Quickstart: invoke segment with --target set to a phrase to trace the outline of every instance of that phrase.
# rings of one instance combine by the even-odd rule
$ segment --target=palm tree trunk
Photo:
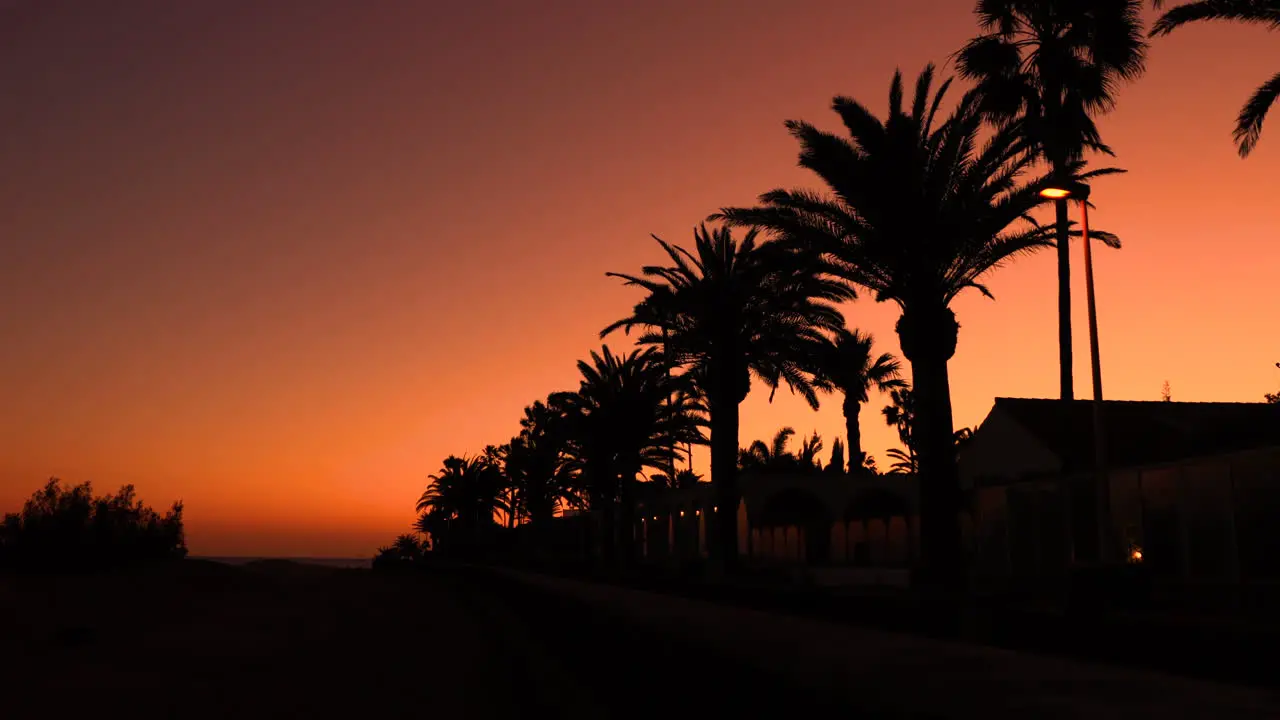
[[[727,387],[728,382],[722,381],[710,401],[710,445],[712,481],[716,500],[713,515],[716,541],[711,549],[718,567],[727,574],[733,572],[737,566],[738,535],[737,522],[738,495],[737,482],[737,458],[740,408],[737,399],[737,393]]]
[[[962,536],[959,515],[961,511],[959,481],[953,438],[953,420],[946,358],[930,353],[911,361],[916,405],[916,417],[912,437],[918,451],[919,467],[919,515],[921,536],[922,580],[926,585],[941,590],[959,590],[964,582]]]
[[[634,480],[624,480],[620,495],[618,526],[616,530],[618,538],[618,555],[616,559],[620,568],[625,571],[632,565],[635,555],[635,513]]]
[[[848,467],[850,473],[859,472],[864,468],[865,455],[861,445],[861,438],[859,416],[861,404],[846,397],[843,404],[843,413],[845,418],[848,452]]]
[[[1061,399],[1070,400],[1074,398],[1072,345],[1069,233],[1068,199],[1055,200],[1056,224],[1056,236],[1058,263],[1058,290],[1060,383]]]

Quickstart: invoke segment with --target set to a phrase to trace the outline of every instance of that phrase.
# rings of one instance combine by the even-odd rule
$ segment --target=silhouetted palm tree
[[[813,270],[815,258],[777,243],[757,244],[754,228],[737,242],[727,227],[710,230],[704,225],[696,230],[693,253],[656,238],[672,265],[644,267],[641,275],[610,273],[648,292],[630,316],[605,328],[602,337],[619,328],[643,327],[640,344],[665,345],[675,361],[689,368],[689,375],[701,384],[710,417],[711,473],[719,510],[713,514],[714,538],[711,549],[723,570],[733,570],[737,557],[737,470],[739,406],[750,390],[752,374],[774,390],[783,382],[817,408],[812,382],[801,366],[803,345],[843,326],[843,319],[834,304],[854,297],[849,286]]]
[[[796,434],[793,427],[782,427],[775,434],[770,443],[760,440],[753,441],[748,447],[739,451],[739,468],[744,471],[761,471],[789,469],[793,466],[795,458],[787,449],[790,439]]]
[[[811,362],[816,386],[827,391],[838,391],[844,396],[843,409],[851,468],[862,468],[865,456],[861,442],[859,415],[862,406],[867,400],[872,387],[884,393],[905,384],[899,377],[900,364],[893,355],[886,353],[876,356],[872,353],[873,337],[858,330],[843,328],[830,338],[825,338],[814,346]]]
[[[441,520],[446,527],[470,533],[495,525],[495,513],[510,511],[501,497],[505,483],[503,475],[491,457],[448,456],[443,462],[442,469],[429,478],[431,482],[418,500],[416,511],[430,516],[438,524]]]
[[[914,444],[911,431],[915,418],[915,404],[910,386],[903,386],[890,391],[891,404],[881,409],[887,425],[896,429],[899,440],[914,466],[915,457]]]
[[[900,448],[891,448],[885,452],[889,459],[893,461],[888,472],[889,475],[915,475],[919,472],[918,457],[913,453],[908,450],[905,451]]]
[[[1044,180],[1022,185],[1021,178],[1034,160],[1025,151],[1021,133],[1014,125],[989,131],[974,95],[967,95],[951,115],[936,126],[934,122],[949,83],[932,94],[933,66],[920,74],[910,106],[905,108],[901,73],[894,74],[888,117],[882,121],[853,99],[836,98],[832,107],[843,119],[851,138],[846,139],[794,120],[787,125],[802,146],[800,165],[816,173],[830,189],[829,195],[803,190],[775,190],[761,196],[762,208],[723,210],[720,216],[735,224],[766,227],[799,247],[822,251],[833,260],[833,271],[874,293],[878,301],[895,301],[903,312],[896,326],[904,356],[910,362],[917,417],[912,433],[920,458],[921,539],[923,568],[939,582],[957,582],[960,562],[959,489],[954,454],[948,363],[955,351],[959,326],[949,304],[968,287],[990,295],[979,279],[1015,256],[1053,245],[1048,231],[1024,220],[1039,203]],[[990,134],[984,147],[978,138]]]
[[[761,440],[756,440],[747,448],[739,451],[739,469],[743,471],[760,472],[805,474],[818,472],[822,470],[821,462],[818,457],[824,445],[821,437],[816,431],[810,436],[804,439],[798,452],[793,453],[788,450],[789,441],[796,434],[792,427],[783,427],[775,435],[770,445]]]
[[[514,527],[517,521],[516,494],[517,489],[510,475],[506,470],[510,448],[510,444],[494,445],[486,445],[481,456],[482,460],[498,470],[500,480],[499,493],[500,507],[503,517],[503,522],[508,529]]]
[[[833,441],[831,454],[825,470],[829,473],[841,474],[845,472],[845,446],[840,438],[836,437]],[[865,467],[865,454],[864,452],[863,463],[860,467]]]
[[[526,518],[535,523],[545,523],[555,516],[558,509],[572,497],[573,475],[569,462],[569,448],[568,426],[563,407],[538,401],[524,409],[520,432],[507,446],[504,468],[513,488],[513,508],[516,518]]]
[[[1155,23],[1151,32],[1152,36],[1167,35],[1180,26],[1194,22],[1214,20],[1228,20],[1265,25],[1272,30],[1280,28],[1280,0],[1200,0],[1172,8]],[[1280,72],[1258,87],[1239,113],[1234,134],[1240,156],[1247,157],[1257,145],[1268,111],[1280,95]]]
[[[803,440],[800,450],[795,456],[799,472],[817,472],[822,470],[822,465],[819,456],[824,446],[821,436],[815,430],[811,436]]]
[[[978,80],[986,113],[1001,123],[1017,123],[1034,153],[1047,162],[1057,176],[1083,179],[1115,171],[1109,169],[1083,174],[1083,158],[1087,150],[1113,154],[1102,140],[1093,118],[1113,108],[1118,81],[1135,79],[1143,72],[1147,46],[1142,33],[1141,0],[979,0],[975,9],[983,34],[969,42],[958,54],[958,68],[963,76]],[[1067,199],[1055,201],[1058,256],[1060,373],[1061,398],[1073,398],[1069,239],[1070,227]]]
[[[412,535],[403,534],[398,536],[392,545],[378,548],[372,564],[373,571],[393,571],[407,569],[423,559],[425,550],[424,544]]]
[[[688,378],[669,373],[669,365],[664,355],[652,347],[617,356],[607,347],[578,364],[582,379],[578,392],[553,394],[551,403],[563,409],[569,441],[568,468],[578,474],[591,508],[602,512],[605,558],[612,560],[620,538],[623,562],[630,561],[634,508],[634,487],[642,470],[667,470],[680,454],[682,444],[702,442],[700,406],[687,388]]]

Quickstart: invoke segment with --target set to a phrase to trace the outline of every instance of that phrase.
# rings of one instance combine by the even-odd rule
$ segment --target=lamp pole
[[[1112,559],[1109,479],[1106,464],[1106,453],[1104,423],[1104,400],[1102,390],[1099,343],[1097,325],[1096,301],[1088,218],[1087,193],[1079,200],[1082,218],[1082,235],[1086,282],[1086,293],[1091,364],[1093,399],[1092,407],[1094,458],[1096,477],[1096,503],[1099,561],[1105,563]]]
[[[1109,480],[1106,465],[1104,402],[1102,391],[1095,292],[1088,218],[1088,201],[1091,189],[1087,184],[1067,178],[1041,189],[1042,197],[1058,201],[1079,200],[1082,218],[1082,234],[1086,282],[1086,295],[1089,331],[1093,397],[1092,410],[1092,435],[1094,454],[1095,490],[1095,506],[1099,562],[1107,562],[1112,558]],[[1064,506],[1069,507],[1068,488],[1064,477],[1063,490]],[[1072,534],[1068,517],[1068,553],[1073,554],[1070,547]]]

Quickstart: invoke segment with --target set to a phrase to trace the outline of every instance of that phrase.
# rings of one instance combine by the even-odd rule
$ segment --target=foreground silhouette
[[[95,497],[90,483],[64,487],[56,477],[29,498],[19,513],[6,514],[0,528],[0,571],[43,572],[84,571],[182,559],[186,554],[182,503],[177,503],[163,516],[137,500],[133,486],[128,484],[114,494]]]
[[[107,575],[30,578],[0,585],[0,637],[10,658],[23,658],[6,668],[5,687],[22,690],[5,695],[6,717],[266,718],[551,717],[581,718],[656,717],[685,704],[720,707],[746,718],[768,708],[810,718],[853,709],[822,706],[763,672],[684,644],[679,634],[656,635],[617,621],[598,608],[455,571],[394,576],[273,561],[234,567],[201,560],[186,560],[170,566]]]

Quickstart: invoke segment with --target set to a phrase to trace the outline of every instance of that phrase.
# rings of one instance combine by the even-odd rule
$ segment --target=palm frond
[[[1270,109],[1280,95],[1280,74],[1279,72],[1258,88],[1246,103],[1240,112],[1234,134],[1240,156],[1247,157],[1257,145],[1261,134],[1263,124]]]
[[[1167,35],[1176,29],[1188,23],[1215,20],[1227,20],[1266,25],[1270,29],[1280,28],[1280,5],[1271,0],[1201,0],[1173,7],[1157,20],[1150,31],[1152,37]]]

